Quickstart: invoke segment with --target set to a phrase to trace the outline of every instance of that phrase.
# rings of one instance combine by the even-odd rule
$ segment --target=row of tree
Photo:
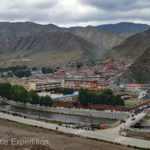
[[[26,69],[28,70],[16,70],[18,71],[14,72],[15,76],[19,77],[17,78],[27,77],[31,76],[31,74],[30,70]]]
[[[22,66],[18,65],[16,66],[12,66],[4,68],[0,68],[0,72],[6,72],[10,71],[15,72],[18,70],[23,70],[27,69],[27,66],[25,65]]]
[[[112,91],[108,89],[104,90],[101,94],[92,93],[86,90],[82,89],[79,92],[78,100],[82,105],[93,104],[108,105],[119,106],[123,106],[125,105],[123,100],[118,96],[115,96]]]
[[[52,73],[54,72],[54,70],[50,68],[42,67],[41,69],[43,74]]]
[[[3,75],[2,73],[1,77],[13,77],[14,75],[19,78],[26,77],[27,77],[31,76],[31,72],[30,69],[25,65],[22,66],[18,65],[16,66],[8,67],[4,68],[0,68],[0,73],[7,72],[9,73],[7,75]],[[43,74],[52,73],[54,72],[54,70],[50,68],[42,67],[41,70]],[[31,70],[33,71],[37,71],[38,69],[35,67],[34,66]]]
[[[46,90],[47,92],[52,91],[54,92],[52,93],[62,93],[63,95],[72,94],[74,93],[74,89],[70,88],[56,88],[52,89]]]
[[[8,72],[7,77],[13,77],[15,74],[15,76],[20,78],[24,77],[28,77],[31,76],[31,72],[30,71],[26,65],[20,66],[18,65],[16,66],[4,68],[0,68],[0,72]],[[4,76],[3,74],[2,78]]]
[[[0,83],[0,96],[16,101],[25,103],[38,104],[42,106],[51,106],[53,105],[53,101],[52,101],[51,97],[47,96],[39,96],[35,91],[31,90],[28,92],[23,86],[19,85],[12,85],[9,83]]]

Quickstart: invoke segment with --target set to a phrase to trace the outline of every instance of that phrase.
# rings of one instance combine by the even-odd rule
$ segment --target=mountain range
[[[10,59],[10,66],[13,61],[14,64],[19,62],[20,63],[26,63],[30,65],[37,66],[46,66],[52,64],[62,63],[70,61],[80,60],[82,57],[82,59],[95,58],[98,56],[99,48],[93,44],[69,32],[63,32],[57,31],[53,32],[41,32],[30,36],[22,37],[19,38],[9,42],[4,42],[0,44],[1,56],[3,56],[3,63],[5,59],[6,61],[7,59],[7,65]]]
[[[25,64],[31,66],[37,66],[63,64],[74,61],[81,60],[95,59],[99,58],[103,56],[103,54],[125,41],[126,37],[127,36],[123,36],[124,29],[120,29],[118,33],[114,30],[105,30],[101,28],[102,26],[75,27],[67,28],[59,27],[53,24],[43,25],[38,24],[31,22],[22,22],[14,23],[4,22],[0,24],[0,66],[14,65],[21,64]],[[134,34],[140,31],[136,29],[141,25],[141,31],[146,31],[146,25],[138,24],[134,24],[135,28],[131,23],[133,34]],[[126,23],[122,23],[121,26],[125,25],[126,27]],[[128,28],[127,32],[130,32],[129,27]],[[115,25],[118,27],[118,24]]]
[[[10,23],[4,22],[6,23],[0,23],[0,66],[8,65],[15,64],[13,65],[22,64],[26,64],[32,66],[53,65],[67,63],[71,61],[91,59],[94,59],[103,55],[103,53],[114,46],[122,42],[125,39],[114,33],[103,31],[94,27],[90,27],[80,28],[73,31],[69,28],[62,28],[52,24],[46,25],[42,25],[30,22],[20,23]],[[104,36],[105,38],[105,43],[104,40]]]
[[[127,22],[120,22],[122,23],[114,24],[109,24],[96,26],[96,27],[101,29],[104,30],[116,33],[122,36],[127,38],[128,37],[135,34],[142,32],[149,29],[150,27],[149,25],[145,24],[139,24]]]

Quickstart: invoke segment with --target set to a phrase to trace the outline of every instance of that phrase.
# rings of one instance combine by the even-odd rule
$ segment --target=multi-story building
[[[87,88],[94,84],[97,84],[97,81],[86,80],[76,79],[64,79],[62,85],[63,88],[70,88],[77,89],[77,90],[81,88]]]
[[[52,89],[57,88],[61,88],[61,82],[29,82],[29,90],[31,90],[31,89],[35,91],[40,92]]]
[[[126,84],[125,87],[125,91],[130,92],[138,92],[140,90],[141,86],[140,84]]]
[[[98,82],[94,80],[95,81],[91,80],[87,80],[73,79],[64,79],[62,83],[62,87],[65,88],[72,88],[76,90],[82,89],[80,88],[86,89],[90,91],[101,91],[102,90],[101,87],[98,86]]]

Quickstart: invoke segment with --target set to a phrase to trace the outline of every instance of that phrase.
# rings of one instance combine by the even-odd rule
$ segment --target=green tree
[[[18,78],[27,77],[31,76],[31,74],[30,70],[17,70],[15,73],[15,74]]]
[[[79,63],[76,65],[77,69],[79,69],[84,65],[81,63]]]
[[[53,102],[52,104],[52,100],[51,97],[47,96],[44,97],[44,103],[43,101],[44,106],[52,106]]]
[[[116,100],[116,105],[119,106],[125,106],[125,104],[123,100],[124,99],[122,99],[118,96],[114,96],[115,102]]]
[[[41,96],[39,104],[42,105],[51,107],[53,104],[53,102],[50,96]]]
[[[54,72],[53,69],[44,67],[41,68],[43,74],[49,73],[53,73]]]
[[[31,74],[30,70],[26,70],[25,75],[25,77],[30,77],[31,75]]]
[[[106,89],[101,93],[109,95],[113,95],[113,94],[112,90],[108,89]]]
[[[1,78],[4,78],[5,77],[4,74],[1,74]]]
[[[6,98],[9,99],[10,99],[10,94],[11,84],[9,83],[0,83],[0,94],[1,96]]]
[[[69,94],[73,94],[74,93],[74,89],[70,88],[72,89],[67,88],[63,88],[65,89],[62,89],[62,93],[65,95]]]
[[[88,103],[87,97],[88,93],[86,90],[82,89],[80,89],[78,97],[78,101],[83,105],[87,105]]]
[[[36,67],[32,67],[32,71],[36,71],[38,69]]]
[[[16,76],[20,78],[21,78],[25,75],[25,71],[23,70],[17,70],[15,73]]]
[[[103,91],[101,94],[92,93],[82,89],[79,91],[78,100],[82,105],[87,105],[88,103],[93,104],[107,105],[120,106],[124,106],[124,102],[120,97],[116,96],[114,96],[112,91],[108,89]]]
[[[7,75],[9,77],[13,77],[13,73],[12,72],[8,72]]]
[[[44,96],[41,96],[39,100],[39,103],[42,107],[44,104]]]
[[[53,73],[53,69],[49,68],[47,68],[46,73]]]
[[[10,92],[10,96],[12,100],[17,101],[19,101],[25,103],[27,102],[28,92],[23,86],[19,85],[15,85],[11,86]]]
[[[41,67],[43,68],[41,69],[43,74],[47,73],[46,72],[46,68],[45,67]]]
[[[39,104],[40,97],[38,95],[35,91],[31,90],[28,92],[28,99],[29,103],[34,104]]]

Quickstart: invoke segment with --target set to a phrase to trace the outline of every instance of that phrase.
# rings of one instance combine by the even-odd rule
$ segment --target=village
[[[1,76],[0,81],[3,82],[8,82],[12,84],[12,85],[17,84],[21,85],[28,90],[33,90],[42,95],[50,94],[48,91],[52,89],[61,88],[66,88],[73,89],[75,92],[75,96],[77,95],[79,90],[82,89],[89,90],[87,91],[100,93],[105,89],[111,89],[114,93],[118,94],[122,94],[125,98],[127,96],[124,94],[135,95],[140,98],[147,97],[148,97],[150,92],[150,84],[133,84],[135,83],[127,84],[119,83],[118,79],[121,74],[126,71],[131,64],[131,60],[129,59],[109,59],[111,60],[94,62],[89,63],[82,65],[84,64],[78,63],[74,64],[74,63],[64,66],[60,67],[55,67],[58,68],[54,71],[56,72],[48,73],[44,73],[39,69],[31,69],[31,75],[32,76],[19,78],[14,75],[15,76],[6,76],[12,71],[8,71],[0,72]],[[52,94],[56,96],[53,97],[57,97],[56,94]],[[2,76],[2,75],[7,75],[3,77]],[[58,97],[60,96],[59,94]]]
[[[146,133],[147,129],[150,125],[149,121],[144,118],[150,118],[150,103],[149,99],[150,95],[150,84],[137,84],[133,83],[127,84],[119,83],[118,79],[120,75],[126,71],[131,64],[131,61],[126,59],[118,59],[114,60],[112,59],[108,61],[98,62],[84,65],[80,63],[67,65],[62,67],[59,66],[55,71],[48,72],[42,72],[42,69],[31,69],[31,75],[27,77],[26,76],[20,77],[15,76],[17,75],[9,76],[7,74],[14,73],[7,69],[0,69],[8,71],[1,71],[1,84],[9,83],[13,86],[20,85],[26,89],[29,93],[32,91],[36,93],[41,99],[47,96],[52,99],[53,105],[46,103],[46,101],[42,104],[39,102],[24,103],[24,104],[17,101],[10,100],[1,97],[0,102],[1,100],[0,108],[1,112],[15,116],[20,117],[27,119],[39,120],[46,120],[46,123],[54,124],[56,130],[60,130],[64,132],[70,132],[74,134],[74,130],[78,130],[77,133],[81,130],[87,130],[86,134],[89,136],[88,132],[90,131],[92,134],[97,130],[101,129],[102,134],[107,134],[107,129],[110,129],[110,132],[115,132],[115,139],[119,138],[123,136],[135,136],[140,139],[145,138],[145,134],[141,134],[137,134],[135,127],[138,127],[139,133],[142,127],[143,133]],[[86,103],[79,101],[79,97],[81,97],[81,88],[85,94],[84,96],[87,102],[88,95],[92,96],[90,101]],[[114,99],[116,103],[107,103],[107,94],[112,96],[108,100]],[[94,102],[94,97],[98,96],[100,103]],[[43,125],[47,128],[54,129],[51,125],[47,126]],[[135,141],[136,144],[131,143],[131,145],[137,146],[137,141]],[[124,103],[117,103],[117,101],[121,101]],[[40,125],[41,127],[40,122],[35,123]],[[22,121],[18,118],[21,122],[25,122],[22,119]],[[95,132],[93,136],[97,136]],[[147,142],[145,146],[149,146]],[[139,126],[136,125],[140,122]],[[102,95],[106,95],[103,98]],[[9,116],[5,115],[10,119]],[[15,119],[15,117],[10,118]],[[104,138],[101,136],[102,140]]]

